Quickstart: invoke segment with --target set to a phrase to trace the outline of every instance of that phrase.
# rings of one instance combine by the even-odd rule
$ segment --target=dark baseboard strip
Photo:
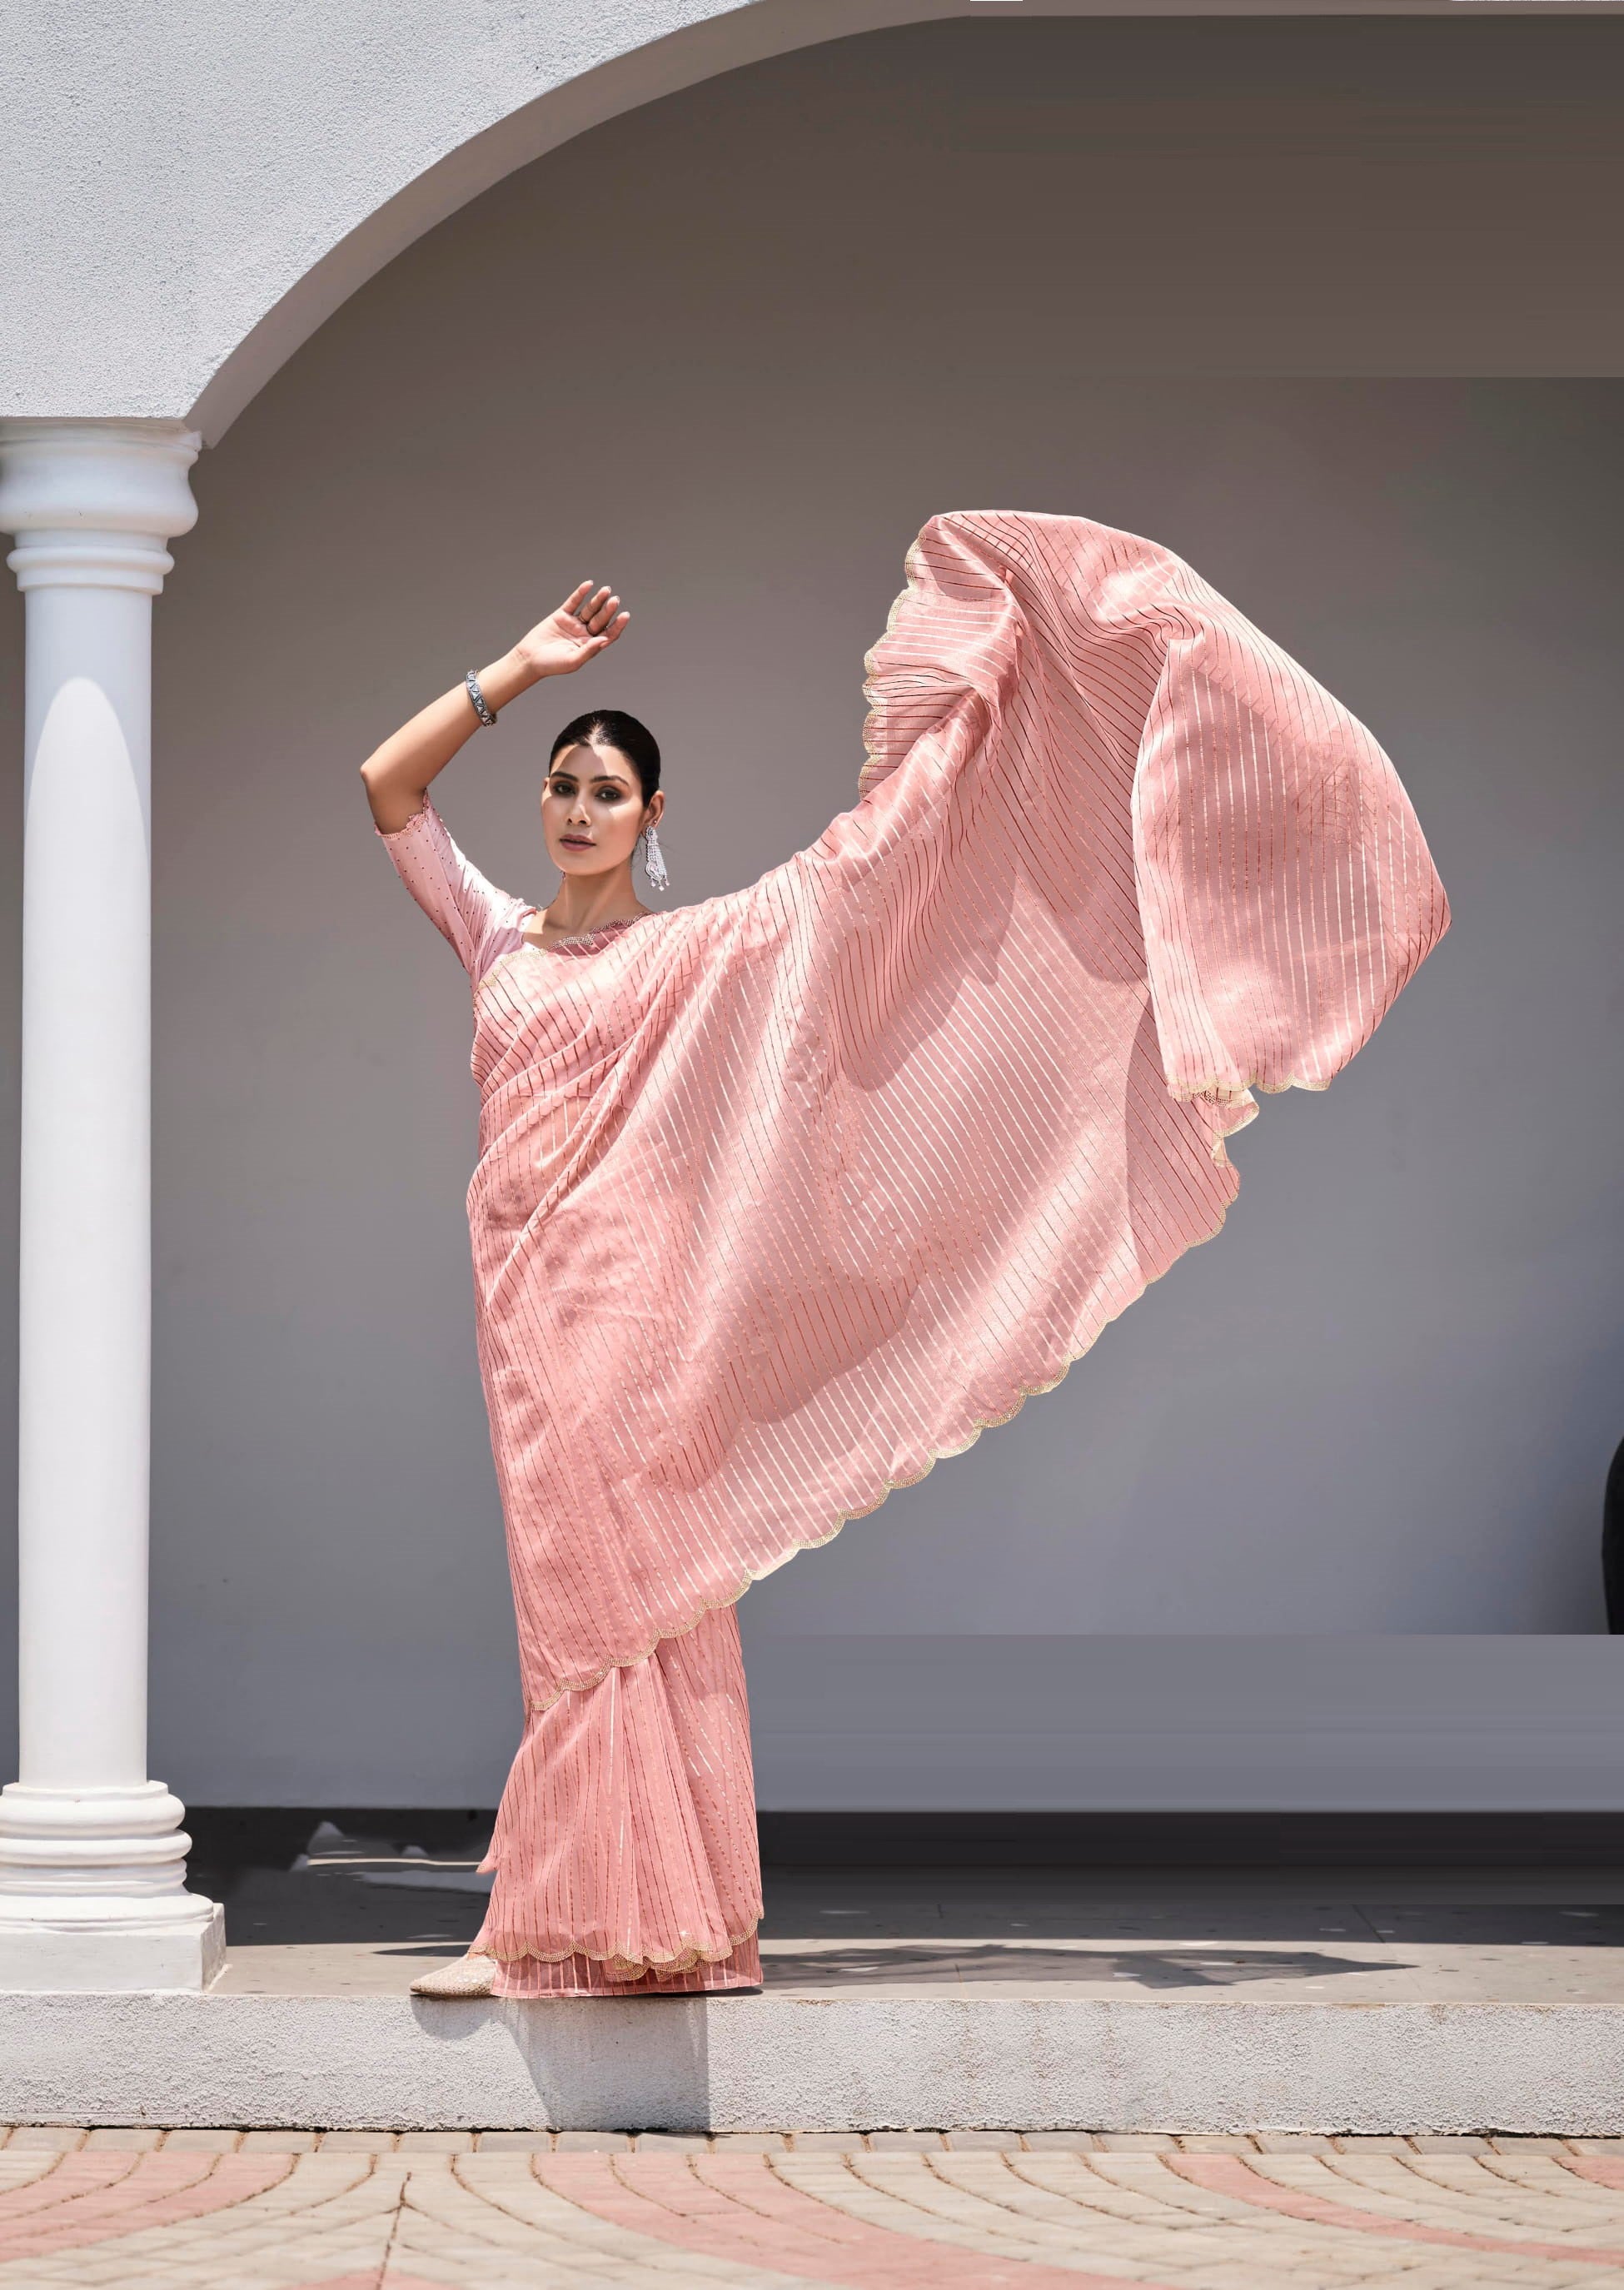
[[[1171,1813],[762,1813],[759,1821],[764,1861],[774,1866],[1141,1868],[1203,1870],[1382,1866],[1388,1869],[1612,1867],[1624,1865],[1624,1814],[1471,1813],[1281,1813],[1196,1811]]]
[[[1612,1868],[1624,1866],[1624,1813],[1261,1813],[844,1812],[762,1812],[759,1822],[764,1863],[783,1869],[1032,1868],[1187,1870],[1380,1867],[1393,1870]],[[186,1816],[196,1867],[288,1866],[324,1819],[347,1832],[452,1854],[489,1833],[492,1809],[193,1806]]]

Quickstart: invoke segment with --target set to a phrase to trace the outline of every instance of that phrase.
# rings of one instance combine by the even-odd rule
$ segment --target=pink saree
[[[495,1954],[505,1995],[754,1985],[759,1894],[746,1706],[733,1605],[753,1581],[868,1512],[1057,1383],[1102,1329],[1188,1247],[1216,1234],[1239,1183],[1225,1140],[1259,1111],[1252,1090],[1323,1089],[1362,1045],[1449,924],[1449,906],[1410,802],[1384,749],[1331,694],[1180,558],[1149,540],[1077,517],[965,511],[932,517],[908,555],[907,585],[868,661],[860,798],[813,843],[746,889],[540,950],[521,935],[535,908],[491,885],[456,847],[432,803],[384,843],[409,890],[454,947],[472,980],[480,1141],[468,1199],[479,1354],[508,1545],[528,1721],[494,1830],[491,1909],[475,1948]]]

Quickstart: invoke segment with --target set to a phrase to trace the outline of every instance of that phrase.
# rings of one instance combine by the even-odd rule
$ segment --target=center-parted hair
[[[609,709],[593,710],[572,720],[557,734],[549,754],[548,768],[564,749],[579,743],[613,747],[625,756],[636,773],[645,806],[660,783],[660,751],[653,736],[639,719],[624,711]]]

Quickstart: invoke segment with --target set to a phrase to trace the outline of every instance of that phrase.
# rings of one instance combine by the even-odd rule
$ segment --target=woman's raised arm
[[[466,683],[460,683],[429,703],[374,750],[359,767],[375,824],[386,834],[399,830],[421,809],[428,786],[481,725]],[[506,653],[476,673],[482,692],[492,713],[543,677],[572,672],[621,634],[630,613],[617,610],[620,599],[602,586],[593,594],[588,581],[580,583],[554,613],[533,628]]]

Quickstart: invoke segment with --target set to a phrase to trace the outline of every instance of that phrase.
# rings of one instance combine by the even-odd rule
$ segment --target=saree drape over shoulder
[[[480,1150],[468,1196],[481,1365],[508,1535],[531,1724],[730,1607],[754,1580],[876,1506],[1058,1381],[1108,1323],[1191,1245],[1216,1233],[1239,1183],[1225,1139],[1258,1112],[1253,1089],[1323,1088],[1358,1050],[1449,924],[1448,901],[1395,766],[1364,725],[1180,557],[1148,540],[1078,517],[967,511],[932,518],[907,556],[907,585],[868,661],[860,798],[812,845],[747,889],[541,950],[520,936],[533,909],[491,885],[456,847],[431,803],[386,844],[408,887],[455,946],[473,981]],[[700,1937],[637,1951],[575,1918],[519,1953],[700,1962],[735,1946],[741,1908],[718,1903]]]

